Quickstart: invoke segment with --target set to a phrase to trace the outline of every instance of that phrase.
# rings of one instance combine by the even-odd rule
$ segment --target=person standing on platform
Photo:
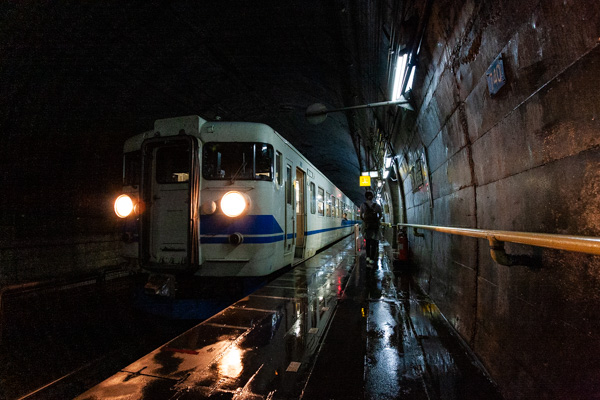
[[[373,201],[374,194],[370,191],[365,192],[365,201],[360,208],[360,216],[363,222],[362,232],[366,242],[366,259],[368,264],[374,264],[376,259],[378,258],[378,244],[380,237],[380,220],[382,216],[382,210],[379,204]]]

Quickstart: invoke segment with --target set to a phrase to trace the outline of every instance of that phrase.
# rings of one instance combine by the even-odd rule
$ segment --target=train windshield
[[[262,180],[271,181],[273,178],[273,148],[270,144],[260,143],[214,142],[210,142],[203,145],[203,175],[205,179],[221,180]]]
[[[164,147],[157,149],[155,157],[156,159],[156,178],[157,182],[163,184],[188,182],[190,169],[189,162],[189,145],[183,145]]]

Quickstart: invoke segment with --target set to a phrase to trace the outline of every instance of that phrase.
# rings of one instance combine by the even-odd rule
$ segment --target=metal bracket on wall
[[[515,255],[507,254],[504,248],[504,241],[499,241],[492,236],[488,238],[490,249],[490,253],[493,260],[498,264],[505,266],[509,266],[520,265],[535,269],[537,264],[535,259],[533,257],[526,255]]]
[[[504,246],[504,242],[496,240],[494,237],[488,237],[490,247],[490,251],[492,259],[497,263],[501,265],[508,266],[513,265],[513,261],[510,255],[505,252]]]
[[[423,237],[426,236],[422,233],[419,233],[417,228],[415,227],[413,227],[413,235],[416,237]]]

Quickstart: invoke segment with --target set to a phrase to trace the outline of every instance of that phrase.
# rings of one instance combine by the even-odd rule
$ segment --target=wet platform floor
[[[500,399],[498,391],[447,324],[435,306],[418,290],[409,274],[394,270],[383,248],[377,265],[367,269],[363,255],[355,255],[353,236],[349,237],[305,262],[219,313],[121,370],[111,377],[78,397],[84,399],[365,399]]]

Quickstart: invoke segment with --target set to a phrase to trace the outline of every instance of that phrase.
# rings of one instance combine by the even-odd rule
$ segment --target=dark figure
[[[363,222],[362,230],[363,236],[366,241],[366,248],[367,264],[374,264],[376,259],[378,258],[378,242],[380,238],[380,220],[382,216],[382,209],[377,203],[373,201],[373,193],[368,190],[365,194],[366,201],[360,206],[360,216]]]

